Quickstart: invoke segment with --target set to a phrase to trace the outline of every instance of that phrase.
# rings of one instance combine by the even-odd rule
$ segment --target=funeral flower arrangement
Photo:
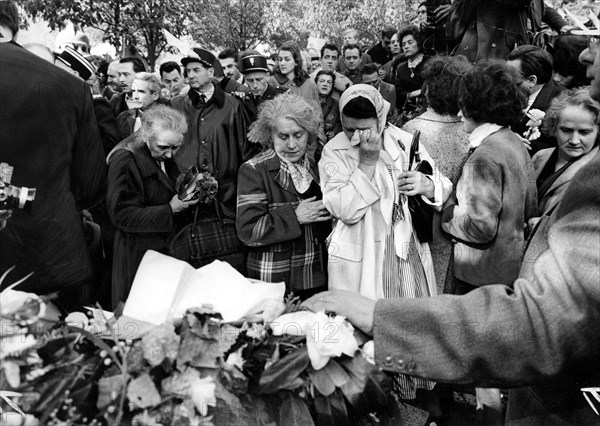
[[[1,424],[80,425],[259,425],[364,424],[377,423],[381,416],[394,417],[396,410],[387,376],[372,363],[372,341],[359,348],[358,334],[344,318],[302,310],[296,298],[267,301],[259,313],[236,322],[224,322],[220,314],[207,305],[187,310],[183,317],[152,328],[136,340],[121,340],[110,330],[115,318],[107,319],[99,308],[89,314],[73,313],[63,321],[45,317],[47,301],[33,294],[11,290],[0,293],[2,331],[0,389],[3,401]]]

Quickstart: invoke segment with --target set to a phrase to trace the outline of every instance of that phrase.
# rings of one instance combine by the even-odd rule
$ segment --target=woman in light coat
[[[369,85],[359,84],[348,88],[340,98],[343,131],[325,145],[319,165],[324,204],[337,221],[330,239],[328,268],[329,276],[329,289],[341,289],[353,291],[373,299],[401,297],[428,297],[436,294],[436,285],[432,261],[427,244],[419,241],[414,231],[408,205],[408,196],[418,197],[438,211],[451,193],[452,183],[439,173],[432,159],[422,147],[419,153],[422,159],[429,161],[434,171],[433,176],[426,176],[418,172],[405,170],[409,157],[412,135],[385,123],[390,104],[383,99],[378,90]],[[416,388],[432,389],[434,383],[403,376],[396,389],[399,398],[414,399]]]

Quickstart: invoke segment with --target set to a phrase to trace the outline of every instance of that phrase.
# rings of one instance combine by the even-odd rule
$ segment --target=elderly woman
[[[247,264],[248,276],[269,282],[285,281],[287,290],[303,297],[324,289],[326,281],[322,261],[324,257],[324,239],[329,229],[329,214],[323,204],[316,167],[307,156],[307,146],[315,143],[319,124],[319,116],[315,109],[299,96],[291,94],[283,94],[263,104],[257,120],[251,127],[249,138],[262,144],[264,151],[241,166],[238,176],[238,192],[236,225],[239,238],[249,249]]]
[[[527,101],[518,87],[518,76],[505,64],[490,62],[480,64],[464,75],[459,83],[459,97],[460,115],[465,130],[469,135],[469,148],[471,153],[464,166],[456,188],[456,198],[445,207],[442,218],[442,229],[455,239],[454,264],[458,293],[465,293],[479,286],[489,284],[505,284],[511,286],[519,272],[524,245],[524,224],[535,214],[537,207],[535,182],[530,178],[533,174],[533,165],[519,136],[512,132],[509,127],[511,120],[521,115]]]
[[[422,75],[424,81],[423,88],[424,94],[427,100],[428,109],[421,115],[407,122],[402,128],[412,134],[417,130],[421,132],[421,142],[435,161],[442,174],[450,179],[455,186],[467,158],[469,147],[465,141],[466,137],[458,113],[458,91],[455,83],[459,80],[461,76],[471,69],[472,65],[462,56],[455,57],[441,56],[432,58],[425,66]],[[441,215],[437,213],[434,217],[434,240],[429,244],[432,255],[438,291],[452,292],[453,273],[450,260],[452,255],[453,245],[451,239],[441,231]]]
[[[122,142],[110,155],[108,166],[107,206],[112,221],[116,227],[112,283],[112,296],[113,308],[127,297],[139,264],[146,250],[154,250],[165,253],[168,249],[168,241],[176,229],[176,216],[198,201],[184,202],[179,199],[175,191],[174,184],[177,174],[177,168],[172,157],[181,145],[187,127],[185,117],[177,111],[165,106],[156,106],[147,110],[143,116],[141,130]]]
[[[350,290],[373,299],[404,297],[425,297],[437,294],[432,262],[427,243],[419,241],[414,231],[408,205],[408,197],[417,197],[438,211],[450,194],[452,186],[449,180],[441,175],[426,150],[421,147],[419,155],[433,166],[435,178],[407,169],[412,136],[392,125],[386,125],[386,118],[390,106],[376,89],[370,85],[358,84],[347,89],[340,98],[343,131],[325,145],[319,167],[322,180],[323,200],[326,207],[337,220],[329,245],[329,288]],[[398,383],[397,392],[401,398],[414,399],[418,388],[433,389],[434,383],[402,376]]]
[[[303,65],[304,62],[299,47],[295,41],[287,41],[282,44],[278,53],[277,63],[273,75],[269,78],[268,82],[277,89],[279,93],[284,93],[288,91],[298,95],[310,102],[314,102],[318,106],[318,95],[315,83],[309,76]]]
[[[532,159],[534,165],[538,196],[539,216],[529,220],[529,228],[532,232],[529,237],[529,245],[539,245],[540,239],[546,239],[549,226],[554,221],[553,214],[564,195],[568,184],[579,170],[598,154],[600,134],[599,128],[600,120],[600,104],[591,98],[587,88],[563,93],[553,100],[542,123],[542,129],[545,134],[556,138],[557,147],[539,151]],[[520,277],[531,278],[537,257],[524,259],[524,264],[520,273]]]

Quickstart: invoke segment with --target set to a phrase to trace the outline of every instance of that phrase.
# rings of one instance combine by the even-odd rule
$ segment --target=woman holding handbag
[[[175,190],[175,180],[177,176],[177,168],[172,157],[181,145],[187,126],[185,117],[177,111],[165,106],[156,106],[144,112],[141,129],[122,142],[109,156],[108,171],[107,207],[112,221],[116,227],[112,281],[112,304],[114,309],[122,301],[126,300],[138,267],[147,249],[167,253],[170,239],[176,229],[176,215],[196,204],[198,200],[186,202],[179,200]]]
[[[329,277],[329,289],[342,289],[357,292],[372,299],[406,297],[428,297],[436,294],[436,286],[432,262],[427,243],[418,238],[409,207],[409,198],[415,198],[430,208],[439,210],[452,191],[451,182],[439,173],[434,162],[422,146],[417,154],[431,166],[432,176],[408,169],[412,139],[411,135],[385,122],[390,105],[382,97],[378,90],[369,85],[357,84],[347,89],[339,99],[343,130],[325,146],[319,165],[324,204],[337,221],[330,237],[328,269]],[[396,387],[397,396],[404,399],[415,399],[417,388],[433,389],[433,383],[401,375]]]

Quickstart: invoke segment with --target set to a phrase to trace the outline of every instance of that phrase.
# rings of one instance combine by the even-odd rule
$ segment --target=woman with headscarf
[[[330,229],[329,214],[323,204],[316,165],[307,156],[307,147],[316,142],[319,123],[319,113],[298,95],[282,94],[263,104],[257,120],[251,127],[249,138],[263,146],[263,152],[242,165],[238,174],[238,192],[236,225],[239,238],[248,247],[247,272],[249,277],[269,282],[285,281],[287,292],[292,291],[303,298],[325,289],[324,246],[325,237]]]
[[[329,245],[329,289],[341,289],[353,291],[373,299],[404,297],[428,297],[436,294],[436,286],[432,262],[427,243],[419,241],[414,230],[408,206],[408,197],[417,197],[438,211],[453,190],[450,181],[439,173],[434,162],[422,146],[419,151],[420,158],[429,162],[433,169],[433,176],[426,176],[419,172],[407,170],[412,136],[392,125],[385,123],[390,104],[383,99],[378,90],[369,85],[359,84],[347,89],[340,98],[343,131],[325,145],[319,165],[324,204],[337,220]],[[417,388],[433,389],[434,383],[401,375],[396,390],[399,398],[414,400]]]

